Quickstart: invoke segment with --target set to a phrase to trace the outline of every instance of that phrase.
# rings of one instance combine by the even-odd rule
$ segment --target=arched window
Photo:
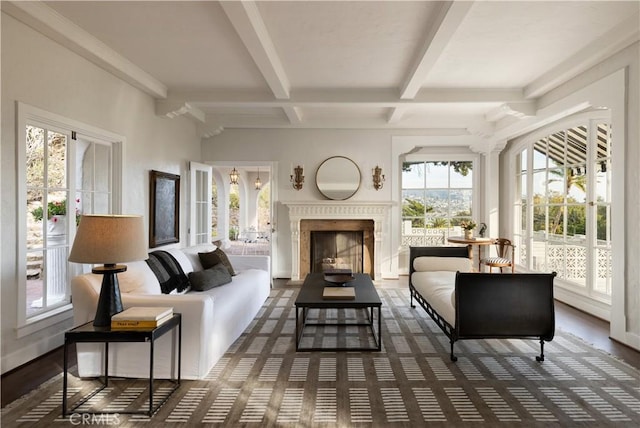
[[[612,203],[611,176],[612,167],[611,162],[612,138],[610,119],[599,112],[598,116],[586,115],[549,127],[526,138],[513,156],[513,161],[516,166],[516,196],[514,206],[514,233],[519,264],[532,271],[554,271],[558,273],[559,284],[581,294],[607,301],[611,295],[611,207]]]

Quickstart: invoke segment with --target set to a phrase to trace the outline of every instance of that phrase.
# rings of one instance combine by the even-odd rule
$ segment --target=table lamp
[[[145,233],[143,220],[142,216],[122,215],[83,215],[80,220],[69,258],[71,262],[103,265],[92,269],[93,273],[103,275],[99,299],[93,325],[100,327],[111,326],[111,316],[123,310],[117,275],[117,273],[127,271],[127,266],[116,263],[144,260],[148,259],[147,248],[147,238]]]

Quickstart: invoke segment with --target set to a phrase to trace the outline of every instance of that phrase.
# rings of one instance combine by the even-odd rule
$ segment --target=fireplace
[[[327,270],[342,269],[347,269],[355,273],[362,273],[364,264],[364,231],[311,231],[310,250],[310,273],[323,272]]]
[[[341,259],[342,264],[348,263],[355,267],[354,272],[368,273],[374,278],[373,266],[374,248],[374,224],[372,220],[333,220],[313,219],[300,221],[300,277],[304,278],[310,272],[322,270],[322,259],[326,258]],[[316,260],[314,252],[319,249],[314,247],[314,236],[318,242],[318,237],[326,238],[320,244],[324,243],[328,246],[320,249],[320,255],[326,256]],[[340,240],[340,247],[329,248],[339,236]],[[359,249],[345,248],[349,245],[353,245],[357,241],[360,245]],[[360,260],[348,260],[348,255],[356,257],[359,252]],[[360,236],[351,242],[346,242],[348,237],[354,238],[354,236]],[[339,249],[339,253],[336,253],[335,249]]]
[[[289,209],[289,215],[291,231],[291,279],[295,280],[304,279],[307,274],[312,271],[311,263],[311,232],[357,232],[362,234],[362,272],[370,274],[373,279],[382,279],[382,265],[381,248],[383,223],[387,218],[391,203],[379,202],[323,201],[310,201],[308,202],[283,202]]]

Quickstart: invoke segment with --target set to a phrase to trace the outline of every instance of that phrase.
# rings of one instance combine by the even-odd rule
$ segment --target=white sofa
[[[174,311],[182,314],[182,351],[181,376],[185,379],[202,379],[249,325],[269,295],[271,284],[269,256],[228,256],[236,273],[231,282],[202,292],[190,291],[184,294],[161,294],[159,282],[145,261],[128,263],[127,272],[117,274],[124,308],[135,306],[150,306],[173,307]],[[144,378],[149,377],[149,343],[110,343],[109,348],[109,376]],[[73,278],[71,283],[74,320],[74,325],[80,325],[94,318],[102,280],[102,276],[88,273]],[[83,343],[77,344],[78,374],[82,377],[94,377],[103,375],[104,344]],[[166,334],[155,342],[154,357],[154,377],[164,379],[172,377],[176,362],[174,357],[172,335]],[[185,274],[203,269],[197,253],[214,250],[215,246],[200,246],[180,249],[159,249],[172,254],[180,264]]]

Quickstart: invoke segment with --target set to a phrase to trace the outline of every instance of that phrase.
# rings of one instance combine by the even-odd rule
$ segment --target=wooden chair
[[[510,267],[513,274],[515,271],[515,247],[509,239],[503,238],[497,238],[494,243],[497,255],[496,257],[491,257],[483,258],[480,263],[481,265],[485,265],[489,267],[489,272],[492,272],[493,267],[500,268],[501,273],[505,267],[506,268]]]

